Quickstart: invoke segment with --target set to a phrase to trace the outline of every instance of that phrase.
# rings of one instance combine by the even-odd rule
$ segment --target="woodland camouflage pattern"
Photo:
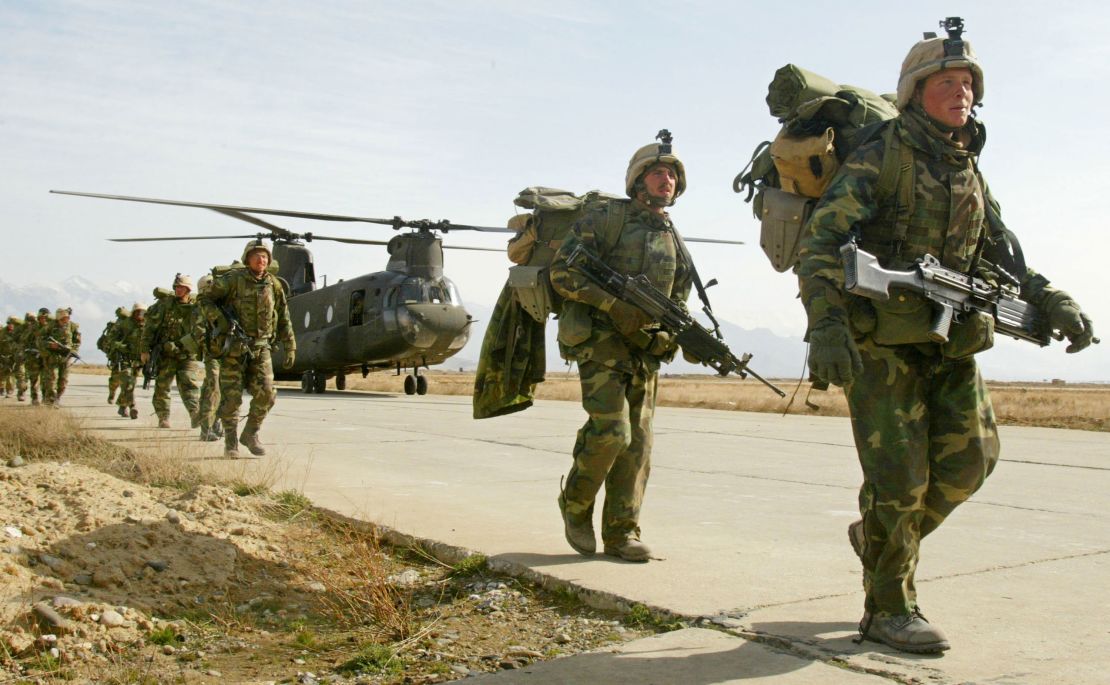
[[[566,262],[567,255],[583,242],[617,271],[626,275],[645,274],[654,286],[683,305],[692,287],[688,266],[679,264],[670,219],[656,215],[634,199],[630,204],[618,237],[601,234],[607,228],[605,209],[590,212],[579,220],[555,257],[550,270],[552,285],[565,299],[560,325],[560,345],[565,357],[579,362],[583,406],[589,417],[578,433],[573,452],[573,464],[566,480],[564,494],[567,517],[576,522],[591,520],[595,499],[604,482],[606,491],[602,515],[602,539],[606,544],[617,545],[630,537],[639,539],[638,519],[650,466],[657,372],[661,362],[673,358],[674,348],[654,355],[619,332],[607,312],[615,299]],[[580,332],[585,338],[565,345],[564,318],[576,307],[589,330]]]
[[[161,354],[158,365],[152,402],[159,420],[168,419],[171,407],[170,386],[176,380],[178,391],[191,419],[195,425],[199,407],[199,377],[201,372],[192,335],[192,323],[196,306],[194,301],[190,298],[183,302],[172,296],[162,298],[148,309],[141,343],[141,353],[151,353],[155,344],[161,345]]]
[[[145,320],[141,321],[135,317],[134,312],[129,318],[118,324],[114,330],[114,336],[110,346],[120,368],[120,390],[116,402],[117,406],[128,408],[134,407],[134,393],[137,375],[141,369],[140,354],[143,331]]]
[[[39,389],[42,367],[41,359],[38,350],[38,334],[41,326],[36,318],[29,315],[25,320],[20,343],[22,347],[24,362],[32,404],[39,404]]]
[[[54,404],[63,394],[68,384],[69,362],[70,356],[62,347],[69,348],[73,353],[77,353],[81,343],[81,336],[78,325],[71,320],[63,323],[55,319],[50,320],[39,336],[39,355],[42,362],[41,378],[43,401],[47,404]]]
[[[951,338],[978,341],[959,350],[927,341],[926,333],[932,316],[930,304],[910,292],[895,292],[889,302],[874,302],[846,294],[839,251],[853,229],[860,231],[861,247],[877,255],[885,268],[904,269],[925,254],[933,254],[946,267],[965,272],[974,269],[979,243],[986,229],[986,203],[993,201],[974,164],[984,139],[984,128],[972,119],[964,129],[967,145],[960,145],[930,122],[918,105],[912,104],[890,124],[914,153],[914,209],[903,245],[892,244],[895,197],[879,203],[873,194],[884,151],[882,140],[863,145],[850,155],[817,206],[801,242],[799,278],[811,336],[844,327],[858,344],[862,365],[845,387],[864,479],[859,498],[866,540],[863,556],[867,608],[882,615],[910,614],[917,607],[914,580],[921,540],[982,485],[998,460],[999,445],[993,409],[972,355],[990,345],[989,339],[961,334],[955,325]],[[1045,279],[1030,271],[1023,283],[1023,295],[1037,304],[1052,290]],[[965,326],[983,325],[972,317]],[[811,356],[819,353],[815,336]]]

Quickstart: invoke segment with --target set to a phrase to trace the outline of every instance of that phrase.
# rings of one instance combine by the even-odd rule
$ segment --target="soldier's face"
[[[968,68],[953,68],[936,72],[925,79],[921,94],[921,104],[928,115],[942,124],[952,127],[961,127],[967,123],[973,101],[973,74]]]
[[[267,253],[261,250],[257,250],[249,254],[247,258],[247,264],[249,269],[256,274],[262,273],[269,266],[269,257]]]
[[[185,301],[188,297],[190,292],[190,288],[183,285],[179,285],[174,287],[175,296],[181,301]]]
[[[674,199],[677,181],[677,177],[674,168],[667,164],[657,164],[644,172],[643,181],[646,192],[654,198],[665,201],[667,205]]]

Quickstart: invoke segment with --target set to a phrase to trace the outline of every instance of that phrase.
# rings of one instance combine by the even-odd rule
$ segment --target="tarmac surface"
[[[873,642],[852,643],[862,609],[861,572],[845,532],[857,515],[858,468],[848,420],[663,407],[656,414],[653,465],[640,525],[655,557],[647,564],[629,564],[603,555],[587,558],[574,553],[564,541],[555,497],[584,413],[576,403],[544,402],[515,415],[475,422],[468,397],[349,392],[308,395],[284,388],[261,434],[271,454],[259,460],[223,460],[221,443],[199,443],[176,396],[172,421],[183,429],[154,432],[148,393],[139,392],[140,421],[123,420],[104,401],[106,378],[73,374],[65,406],[103,436],[141,447],[153,436],[214,468],[262,470],[280,481],[275,487],[300,489],[319,506],[392,528],[402,534],[437,543],[447,554],[484,553],[495,568],[551,585],[571,585],[586,601],[601,606],[642,605],[681,617],[694,627],[629,643],[611,651],[578,655],[470,680],[495,683],[997,683],[1110,683],[1110,567],[1110,433],[1014,427],[1002,427],[1003,459],[982,490],[924,542],[916,586],[928,619],[945,630],[953,646],[944,656],[909,656]]]

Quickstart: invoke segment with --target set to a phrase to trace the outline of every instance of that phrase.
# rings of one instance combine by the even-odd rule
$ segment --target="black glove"
[[[815,376],[834,385],[843,386],[851,382],[855,373],[862,371],[862,361],[854,341],[846,324],[836,320],[826,319],[811,330],[809,335],[810,349],[808,359],[809,368]]]
[[[1058,331],[1068,339],[1071,344],[1066,349],[1066,353],[1074,353],[1084,349],[1097,340],[1094,336],[1091,319],[1083,313],[1080,307],[1069,295],[1061,291],[1053,294],[1046,300],[1044,310],[1053,331]]]
[[[648,324],[650,320],[642,310],[621,300],[615,300],[607,311],[617,330],[627,338]]]

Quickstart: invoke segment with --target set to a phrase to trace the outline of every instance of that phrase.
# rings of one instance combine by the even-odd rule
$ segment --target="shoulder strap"
[[[898,135],[896,122],[883,129],[884,150],[882,163],[875,189],[877,203],[882,204],[892,197],[895,201],[895,221],[891,237],[892,251],[894,255],[899,253],[906,237],[910,220],[913,214],[915,201],[914,187],[915,183],[913,151],[910,146],[905,144]]]
[[[694,286],[703,305],[703,310],[714,326],[714,332],[717,337],[724,339],[719,329],[719,325],[713,313],[712,308],[702,281],[690,254],[681,235],[676,228],[672,226],[672,232],[674,236],[677,251],[689,269]],[[710,286],[714,285],[716,281],[710,281]]]
[[[592,222],[585,222],[579,234],[584,242],[595,250],[602,257],[606,256],[617,243],[622,232],[627,214],[628,201],[620,199],[611,199],[606,202],[605,211],[606,215],[602,231],[603,242],[599,244]]]

